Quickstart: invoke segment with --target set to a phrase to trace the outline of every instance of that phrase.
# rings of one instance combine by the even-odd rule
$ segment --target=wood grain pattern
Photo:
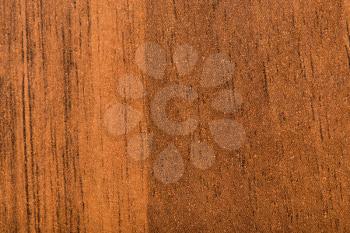
[[[146,206],[147,192],[144,165],[130,164],[123,156],[123,144],[105,134],[102,126],[101,115],[107,105],[115,100],[114,89],[117,76],[125,70],[132,54],[132,45],[143,35],[137,19],[142,20],[142,5],[130,2],[68,1],[2,1],[1,6],[2,18],[2,53],[5,57],[2,61],[1,91],[2,95],[1,136],[1,170],[3,175],[1,179],[1,232],[117,232],[146,231]],[[129,30],[136,27],[134,34]]]
[[[0,0],[0,7],[0,194],[0,232],[350,232],[350,81],[350,0],[289,1],[263,0],[240,1],[236,0],[175,1],[109,0]],[[142,78],[147,96],[133,105],[142,109],[144,116],[137,130],[152,132],[154,139],[149,160],[133,161],[127,154],[127,147],[132,135],[113,136],[107,132],[104,120],[105,111],[113,104],[127,102],[117,92],[119,79],[127,73]],[[180,101],[174,103],[173,117],[181,119],[197,114],[201,127],[189,136],[170,136],[160,130],[151,119],[150,103],[159,90],[171,84],[189,85],[198,92],[199,98],[192,106]],[[246,140],[242,148],[229,152],[219,148],[208,132],[207,121],[227,117],[242,123],[246,132]],[[226,54],[235,65],[233,79],[216,90],[200,87],[199,80],[206,57],[218,52]],[[153,167],[158,155],[170,143],[174,143],[184,157],[185,171],[179,182],[167,185],[155,179]],[[166,52],[167,69],[163,80],[150,79],[135,63],[135,52],[139,46],[148,41],[157,42]],[[240,91],[243,99],[242,108],[234,114],[222,114],[207,107],[214,92],[221,88]],[[215,147],[216,161],[210,169],[203,171],[192,166],[189,157],[190,143],[197,140],[207,140]],[[189,44],[197,50],[200,57],[191,74],[182,76],[176,71],[173,57],[174,49],[180,44]]]

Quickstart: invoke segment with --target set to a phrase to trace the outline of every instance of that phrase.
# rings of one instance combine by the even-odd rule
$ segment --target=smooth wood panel
[[[189,165],[182,180],[174,185],[166,186],[150,178],[152,182],[149,209],[150,229],[155,232],[349,232],[349,163],[349,38],[348,20],[344,16],[344,11],[348,11],[348,4],[341,1],[190,1],[177,0],[170,3],[166,1],[149,2],[147,9],[147,39],[158,41],[170,55],[177,44],[188,43],[195,47],[203,57],[191,78],[197,80],[175,77],[179,74],[168,73],[168,82],[188,82],[200,91],[199,111],[203,128],[192,140],[207,138],[205,121],[222,116],[215,112],[206,113],[211,91],[201,88],[197,81],[202,71],[201,64],[205,57],[218,52],[227,54],[235,65],[234,78],[224,87],[240,91],[244,100],[243,109],[236,114],[228,116],[242,123],[246,129],[247,141],[240,149],[229,153],[218,149],[217,160],[209,171],[199,171]],[[189,138],[175,140],[189,164]],[[159,87],[159,83],[149,87],[156,91]],[[161,132],[159,138],[165,137]]]

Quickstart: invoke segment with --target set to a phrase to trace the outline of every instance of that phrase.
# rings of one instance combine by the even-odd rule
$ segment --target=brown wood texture
[[[0,232],[198,232],[350,232],[350,0],[296,0],[288,1],[266,0],[172,0],[0,0],[0,11]],[[152,101],[163,88],[173,85],[185,85],[196,91],[198,98],[192,103],[174,99],[168,115],[178,121],[196,116],[200,127],[188,135],[170,135],[161,130],[152,117]],[[234,120],[243,125],[245,132],[245,141],[240,147],[229,151],[219,147],[209,132],[208,121],[222,118]],[[118,103],[130,104],[144,113],[134,132],[117,136],[106,129],[106,112]],[[234,65],[233,77],[220,87],[206,88],[200,85],[201,74],[206,65],[206,58],[217,53],[225,54]],[[159,181],[155,167],[159,155],[168,145],[174,145],[183,157],[183,174],[177,182],[167,184]],[[148,42],[157,43],[165,53],[165,72],[162,79],[154,79],[149,71],[138,68],[137,53],[139,46]],[[224,114],[209,108],[212,95],[223,88],[239,92],[243,100],[241,107],[233,114]],[[191,142],[206,141],[215,149],[215,160],[210,168],[202,171],[191,164]],[[189,44],[198,52],[198,60],[189,74],[183,75],[177,68],[173,56],[177,45]],[[132,75],[141,78],[146,95],[132,103],[118,93],[121,77]],[[148,159],[136,161],[127,156],[133,134],[147,131],[152,137]],[[114,126],[129,125],[127,113],[123,121],[107,121]]]

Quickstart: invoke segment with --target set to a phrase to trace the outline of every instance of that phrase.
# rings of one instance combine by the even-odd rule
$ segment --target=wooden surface
[[[244,1],[236,0],[175,1],[111,0],[0,0],[0,137],[0,232],[241,232],[350,232],[350,2],[346,0],[291,1],[259,0]],[[186,85],[196,91],[198,98],[192,104],[175,99],[170,114],[180,121],[196,115],[200,128],[188,135],[170,135],[159,129],[156,121],[152,121],[152,101],[163,88],[171,85]],[[230,119],[244,125],[245,141],[240,147],[230,151],[220,148],[208,131],[208,121],[221,118]],[[204,88],[199,82],[206,58],[217,53],[225,54],[234,66],[232,78],[220,87]],[[158,180],[156,167],[158,155],[169,145],[174,145],[183,157],[183,174],[177,182],[167,184]],[[158,43],[166,55],[163,79],[153,79],[149,70],[141,70],[134,53],[146,42]],[[111,134],[105,124],[126,125],[126,120],[121,122],[108,118],[108,111],[118,103],[130,104],[142,112],[142,118],[133,132],[119,136]],[[244,102],[234,114],[223,114],[208,107],[212,94],[223,88],[239,92]],[[216,158],[210,169],[202,170],[191,165],[190,151],[192,142],[205,140],[214,147]],[[118,93],[118,81],[126,75],[132,75],[142,80],[145,96],[132,103]],[[189,74],[184,75],[177,69],[173,55],[177,45],[191,45],[198,55],[198,60]],[[138,132],[153,134],[147,160],[132,160],[127,149],[133,135]]]

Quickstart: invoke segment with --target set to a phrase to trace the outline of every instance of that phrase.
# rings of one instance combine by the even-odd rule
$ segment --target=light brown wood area
[[[104,233],[111,232],[194,232],[259,232],[263,233],[280,232],[350,232],[350,1],[346,0],[281,0],[157,0],[0,0],[0,232],[70,232]],[[197,143],[205,143],[211,150],[213,157],[193,157],[193,145]],[[234,101],[226,104],[223,97],[215,98],[222,91],[234,94]],[[233,121],[236,125],[233,137],[229,132]],[[197,124],[178,126],[190,119]],[[226,122],[225,127],[218,127],[213,122]],[[225,77],[225,81],[216,83],[216,78]]]

